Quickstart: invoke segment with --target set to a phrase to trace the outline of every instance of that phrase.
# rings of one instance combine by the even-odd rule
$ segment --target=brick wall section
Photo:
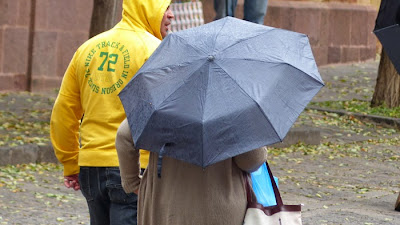
[[[76,48],[87,39],[92,8],[92,1],[68,0],[36,0],[36,11],[32,58],[30,59],[30,53],[28,52],[29,32],[31,5],[31,1],[27,0],[2,0],[0,3],[0,91],[22,91],[27,89],[26,81],[28,72],[28,62],[32,60],[32,91],[48,90],[59,87],[63,74]]]
[[[377,12],[374,7],[366,5],[360,5],[332,2],[327,3],[279,0],[269,0],[267,14],[265,21],[266,25],[287,29],[307,34],[309,38],[318,65],[334,63],[356,62],[375,58],[376,39],[372,32]],[[36,0],[36,14],[32,57],[32,91],[50,90],[59,87],[65,71],[75,51],[88,37],[93,0]],[[31,0],[0,0],[0,91],[7,91],[12,90],[17,91],[26,90],[26,78],[29,56],[28,48]],[[213,7],[213,0],[203,0],[204,19],[206,23],[212,21],[215,15]],[[237,18],[243,18],[243,0],[238,0]]]
[[[337,63],[358,62],[376,58],[376,38],[372,32],[374,26],[377,13],[375,7],[368,5],[351,4],[338,2],[317,2],[273,0],[269,0],[268,5],[267,14],[264,25],[300,32],[308,35],[317,64],[322,65]],[[206,23],[212,21],[215,15],[212,4],[213,0],[203,0],[204,18]],[[238,1],[238,5],[235,16],[239,18],[243,18],[243,1]]]
[[[36,12],[35,27],[32,68],[32,90],[35,91],[47,90],[59,87],[65,71],[75,51],[82,43],[88,39],[88,35],[93,4],[93,1],[69,0],[36,0]]]
[[[292,1],[305,1],[322,2],[337,2],[348,3],[361,4],[368,5],[372,5],[376,7],[378,7],[380,4],[381,0],[289,0]],[[288,0],[283,0],[286,1],[290,1]]]
[[[30,1],[18,0],[2,0],[0,3],[0,90],[25,90],[26,86],[26,82],[27,58],[28,35],[29,17],[26,15],[29,15]]]
[[[320,61],[324,64],[363,61],[374,58],[376,54],[376,38],[372,32],[374,27],[377,12],[373,7],[369,6],[355,5],[349,4],[329,3],[329,10],[327,13],[329,17],[327,26],[329,26],[328,47],[328,57],[327,61]]]

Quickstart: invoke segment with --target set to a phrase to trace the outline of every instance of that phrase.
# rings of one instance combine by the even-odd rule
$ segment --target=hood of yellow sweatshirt
[[[138,30],[144,30],[150,33],[159,39],[162,40],[161,32],[160,32],[162,17],[163,19],[164,14],[171,2],[171,0],[123,0],[123,6],[122,19],[120,23],[115,27],[120,28]]]

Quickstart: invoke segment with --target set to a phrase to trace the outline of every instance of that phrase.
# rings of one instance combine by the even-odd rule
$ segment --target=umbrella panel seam
[[[172,33],[171,35],[175,36],[184,41],[186,46],[188,46],[194,49],[195,50],[197,50],[205,54],[207,54],[206,52],[201,49],[194,46],[190,44],[189,43],[187,40],[177,34]]]
[[[277,29],[278,28],[273,28],[271,29],[266,31],[260,34],[244,39],[239,40],[241,41],[236,42],[229,46],[228,46],[225,48],[219,51],[220,52],[222,52],[236,45],[245,41],[252,40],[250,39],[256,38],[260,36],[270,32]]]
[[[268,123],[270,124],[279,140],[282,142],[282,138],[279,135],[276,130],[272,125],[272,124],[269,119],[266,115],[264,111],[261,107],[246,91],[237,83],[235,79],[234,79],[228,74],[226,70],[225,70],[217,63],[215,63],[218,67],[222,69],[229,78],[240,88],[243,92],[244,93],[254,102],[261,111]],[[208,161],[207,163],[211,162],[220,155],[223,153],[221,152],[220,152],[217,154],[209,160]]]

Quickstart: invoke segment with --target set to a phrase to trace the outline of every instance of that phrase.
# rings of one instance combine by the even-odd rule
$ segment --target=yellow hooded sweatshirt
[[[53,109],[50,125],[50,134],[53,147],[58,160],[64,165],[64,177],[79,173],[80,166],[101,167],[118,167],[119,163],[115,146],[115,140],[117,129],[126,116],[118,95],[125,86],[158,46],[162,38],[160,30],[162,19],[165,12],[170,4],[170,0],[123,0],[123,8],[122,19],[115,27],[88,40],[76,51],[64,75],[60,90]],[[143,158],[145,154],[141,150],[141,168],[147,168],[148,154]]]

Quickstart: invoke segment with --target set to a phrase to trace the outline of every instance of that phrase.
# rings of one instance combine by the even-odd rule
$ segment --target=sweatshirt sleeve
[[[139,173],[140,175],[139,150],[135,149],[130,129],[126,118],[121,124],[117,132],[116,139],[116,146],[119,162],[122,186],[126,193],[131,193],[135,191],[139,188],[140,180]]]
[[[75,68],[73,60],[72,60],[64,76],[58,96],[53,107],[50,123],[50,138],[57,158],[64,166],[64,176],[67,176],[79,173],[78,159],[79,149],[79,133],[80,119],[82,118],[83,112],[80,99],[80,92],[78,83],[76,80]]]
[[[265,147],[261,147],[240,155],[234,157],[234,161],[238,166],[238,167],[244,171],[248,172],[248,173],[256,171],[261,165],[267,161],[267,148]]]

